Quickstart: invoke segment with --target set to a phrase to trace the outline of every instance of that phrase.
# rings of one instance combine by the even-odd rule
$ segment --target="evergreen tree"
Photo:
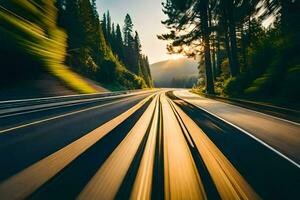
[[[110,40],[112,50],[114,53],[114,54],[118,53],[115,51],[117,51],[116,40],[116,36],[115,27],[114,23],[112,23],[111,38],[110,36],[111,40],[111,42]]]
[[[133,28],[133,24],[131,18],[129,14],[127,14],[124,21],[124,26],[123,30],[124,34],[124,48],[125,52],[124,56],[124,61],[126,68],[132,72],[136,72],[136,53],[134,47]]]
[[[135,64],[134,69],[134,71],[136,74],[143,75],[142,71],[141,70],[141,61],[142,57],[141,52],[141,45],[138,33],[139,32],[135,31],[134,41],[134,45],[133,48],[134,46],[133,56],[135,61],[134,66]]]
[[[204,59],[206,75],[206,89],[207,93],[214,94],[214,86],[212,70],[210,50],[210,35],[211,31],[209,27],[209,15],[208,17],[209,1],[207,0],[190,1],[188,0],[168,0],[163,4],[164,8],[164,12],[169,18],[163,22],[167,27],[171,29],[171,33],[160,36],[159,35],[159,39],[168,40],[173,40],[172,44],[169,47],[169,51],[174,52],[174,47],[181,47],[185,45],[190,45],[193,43],[201,44],[204,48]],[[197,26],[191,29],[191,25],[195,25]]]
[[[112,25],[110,13],[111,12],[107,11],[106,20],[107,18],[107,25],[106,23],[107,27],[106,26],[107,33],[107,40],[110,45],[112,41]]]
[[[107,42],[108,38],[107,27],[107,22],[106,15],[104,12],[103,17],[101,23],[101,25],[105,39],[106,39]]]
[[[78,48],[82,45],[82,40],[84,32],[84,28],[80,21],[79,5],[78,0],[66,0],[66,4],[65,9],[64,11],[60,11],[65,13],[64,18],[60,23],[60,25],[66,29],[68,36],[68,51],[72,51]]]
[[[124,62],[125,57],[124,54],[124,48],[122,36],[121,29],[119,24],[117,24],[116,31],[116,53],[118,56],[120,60]]]
[[[133,24],[131,18],[129,14],[127,14],[124,21],[124,26],[123,30],[124,36],[124,45],[128,47],[132,45],[133,37],[132,35],[133,31]]]

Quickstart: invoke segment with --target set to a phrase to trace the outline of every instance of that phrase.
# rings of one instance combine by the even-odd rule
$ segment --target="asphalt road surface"
[[[300,124],[250,110],[194,95],[186,90],[151,90],[116,94],[77,96],[24,100],[18,101],[0,102],[0,199],[135,199],[229,199],[300,199]]]

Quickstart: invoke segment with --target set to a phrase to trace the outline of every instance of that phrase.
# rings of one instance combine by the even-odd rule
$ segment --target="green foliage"
[[[124,36],[124,43],[122,37],[121,29],[119,24],[115,27],[113,22],[111,26],[111,21],[110,16],[108,11],[103,17],[101,24],[104,28],[106,44],[111,48],[113,55],[110,55],[111,58],[116,56],[115,62],[120,62],[121,65],[124,65],[125,68],[132,73],[144,79],[144,81],[148,87],[153,87],[149,63],[147,56],[141,54],[142,48],[139,36],[137,30],[133,36],[133,23],[129,14],[126,15],[124,22],[123,34]],[[126,77],[131,77],[129,76],[123,76]],[[130,78],[134,79],[133,77]]]
[[[140,77],[135,75],[127,70],[120,70],[117,77],[118,82],[123,86],[129,89],[141,89],[146,88],[148,87],[143,78]]]
[[[159,38],[171,40],[172,42],[168,49],[171,52],[182,52],[182,45],[189,45],[193,54],[198,49],[202,49],[198,53],[205,62],[209,58],[204,56],[209,52],[205,52],[205,46],[211,45],[210,51],[211,55],[209,60],[212,60],[213,66],[209,67],[207,62],[201,63],[205,68],[214,71],[214,87],[217,94],[238,97],[263,100],[286,104],[299,104],[299,89],[296,77],[299,77],[299,67],[300,59],[299,52],[300,42],[299,38],[300,34],[299,24],[298,20],[300,16],[300,6],[299,1],[287,0],[275,0],[234,1],[230,0],[218,1],[211,0],[203,1],[198,0],[190,1],[167,0],[164,4],[164,12],[168,15],[168,19],[163,22],[167,27],[171,29],[171,33],[160,36]],[[205,28],[202,23],[207,21],[205,20],[208,12],[208,18],[209,44],[205,42]],[[275,22],[267,29],[262,26],[263,22],[267,19]],[[205,79],[210,76],[206,71],[206,77],[200,76],[201,80]],[[206,4],[209,4],[207,12],[203,12]],[[199,41],[199,37],[194,36],[202,36],[202,41]]]
[[[9,1],[1,1],[0,8],[0,40],[1,46],[0,50],[2,70],[0,80],[6,84],[27,79],[33,79],[35,75],[44,71],[48,71],[66,83],[71,88],[83,93],[96,92],[85,81],[68,69],[64,64],[66,53],[66,33],[56,25],[56,20],[57,10],[54,5],[54,1],[50,0],[42,3],[38,0],[28,1],[23,1],[11,0]]]
[[[60,14],[59,19],[60,25],[65,28],[68,34],[68,58],[65,62],[71,65],[74,70],[88,77],[106,85],[122,85],[124,89],[145,88],[144,81],[139,80],[142,78],[134,75],[125,68],[120,59],[125,59],[121,30],[119,25],[115,27],[111,20],[109,12],[103,15],[102,21],[100,22],[96,8],[95,1],[85,0],[67,0],[65,1],[58,1],[57,6]],[[137,70],[130,70],[134,73],[139,74]]]
[[[190,75],[192,76],[187,76],[177,77],[172,79],[172,86],[178,88],[191,88],[195,85],[196,85],[198,78],[197,74],[196,76],[194,75]]]
[[[238,77],[229,79],[225,87],[225,94],[232,96],[238,96],[247,98],[264,100],[279,103],[290,104],[299,102],[299,98],[300,88],[297,79],[299,77],[299,65],[300,61],[297,42],[293,42],[292,38],[285,35],[279,34],[277,26],[275,28],[268,30],[255,41],[248,50],[248,61],[249,68]]]

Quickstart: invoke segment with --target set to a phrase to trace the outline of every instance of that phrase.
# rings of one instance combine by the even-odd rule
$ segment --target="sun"
[[[185,57],[181,54],[171,54],[170,57],[171,60],[177,60]]]

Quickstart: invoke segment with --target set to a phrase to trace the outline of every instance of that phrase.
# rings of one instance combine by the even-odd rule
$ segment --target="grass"
[[[49,68],[49,72],[60,80],[69,88],[76,91],[76,92],[84,94],[95,93],[98,91],[91,86],[77,74],[72,71],[65,66],[60,64],[57,64],[52,66],[50,64]]]

